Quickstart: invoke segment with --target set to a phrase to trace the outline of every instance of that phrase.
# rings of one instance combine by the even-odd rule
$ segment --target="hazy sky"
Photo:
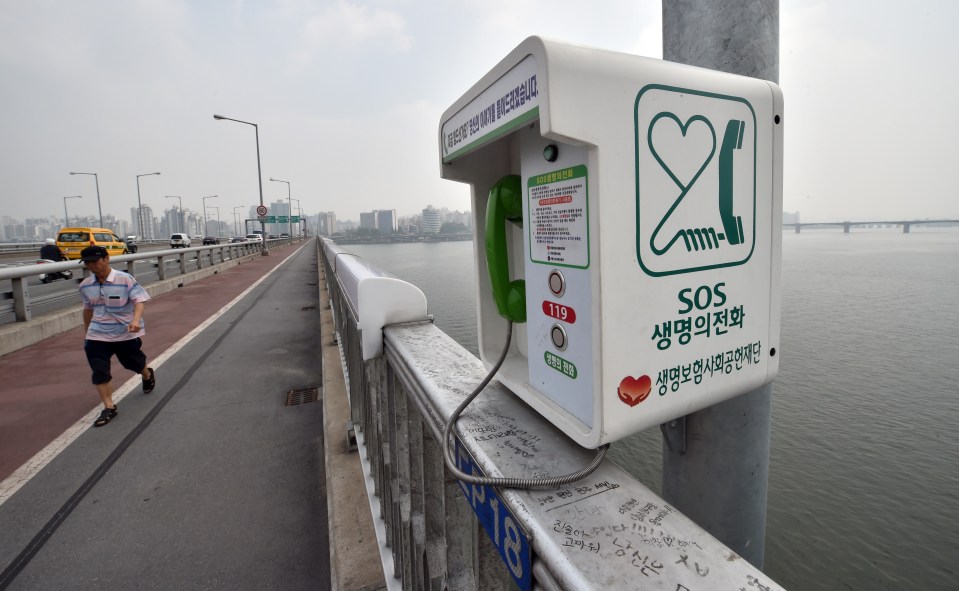
[[[332,209],[340,219],[358,219],[359,212],[394,207],[403,216],[427,206],[469,209],[468,187],[438,178],[437,129],[442,112],[524,38],[533,34],[613,50],[661,58],[661,3],[645,1],[446,0],[200,1],[166,0],[4,1],[0,18],[0,213],[14,218],[63,214],[63,196],[83,195],[69,202],[71,216],[98,213],[93,176],[69,176],[69,171],[98,172],[103,211],[126,219],[137,198],[136,175],[160,170],[161,175],[140,178],[142,200],[159,212],[178,203],[166,195],[181,195],[185,207],[199,212],[203,196],[216,194],[222,220],[231,219],[233,207],[259,203],[254,127],[211,118],[214,113],[258,124],[265,202],[287,198],[287,185],[267,180],[272,177],[291,181],[292,195],[307,213]],[[804,221],[905,217],[959,216],[957,180],[959,120],[951,111],[959,105],[959,1],[811,1],[781,0],[781,80],[786,102],[784,209],[801,212]]]

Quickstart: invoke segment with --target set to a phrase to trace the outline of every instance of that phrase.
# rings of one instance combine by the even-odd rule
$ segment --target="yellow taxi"
[[[70,227],[60,229],[56,243],[66,257],[71,260],[79,259],[81,251],[86,247],[96,245],[106,248],[110,256],[115,256],[129,253],[126,243],[109,229],[86,227]]]

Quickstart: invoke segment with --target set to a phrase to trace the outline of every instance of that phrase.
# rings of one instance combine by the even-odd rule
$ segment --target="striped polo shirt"
[[[111,269],[110,273],[102,285],[93,274],[83,280],[79,287],[85,310],[93,310],[93,317],[86,334],[87,339],[101,341],[120,341],[133,339],[145,335],[145,321],[141,316],[141,329],[136,333],[128,332],[127,327],[133,320],[135,303],[144,302],[150,299],[149,294],[136,282],[135,278],[124,272]]]

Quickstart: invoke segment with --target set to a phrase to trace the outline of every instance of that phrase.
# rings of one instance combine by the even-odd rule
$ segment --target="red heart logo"
[[[617,390],[618,397],[626,404],[633,407],[642,402],[647,398],[651,390],[651,379],[646,375],[642,375],[639,379],[629,376],[625,377],[621,382]]]

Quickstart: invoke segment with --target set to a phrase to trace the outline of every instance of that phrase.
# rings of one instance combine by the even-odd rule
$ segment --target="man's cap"
[[[83,262],[93,262],[103,258],[108,258],[108,251],[102,246],[88,246],[82,250],[80,259],[81,258]]]

